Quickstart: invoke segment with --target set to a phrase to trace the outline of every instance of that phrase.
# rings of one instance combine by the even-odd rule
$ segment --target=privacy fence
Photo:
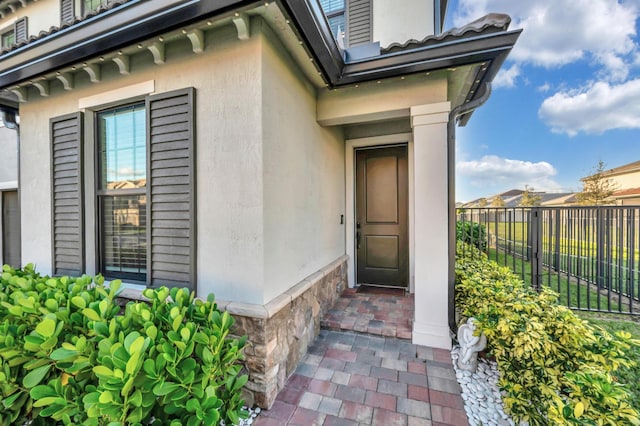
[[[457,210],[458,223],[467,229],[474,228],[476,232],[466,234],[466,239],[484,249],[490,258],[503,265],[508,266],[526,282],[537,288],[547,286],[558,292],[562,303],[573,309],[621,313],[640,315],[640,207],[618,206],[598,207],[526,207],[504,208],[471,208]]]

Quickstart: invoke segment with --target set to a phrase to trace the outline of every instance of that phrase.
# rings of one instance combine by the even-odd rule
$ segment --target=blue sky
[[[524,32],[494,81],[493,94],[487,103],[476,111],[466,127],[457,128],[456,167],[456,201],[466,201],[516,188],[523,189],[525,185],[548,192],[568,192],[581,190],[580,178],[590,174],[600,159],[610,168],[640,160],[640,38],[637,33],[640,13],[640,0],[454,0],[449,3],[446,29],[463,25],[490,12],[508,13],[512,19],[510,29],[523,28]]]

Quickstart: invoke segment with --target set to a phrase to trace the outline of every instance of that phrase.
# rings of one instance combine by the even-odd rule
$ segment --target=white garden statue
[[[476,327],[474,323],[475,319],[470,317],[465,324],[459,327],[457,335],[459,343],[461,348],[459,357],[457,361],[459,369],[472,372],[476,371],[478,363],[477,354],[485,348],[487,343],[485,334],[477,336],[475,333]]]

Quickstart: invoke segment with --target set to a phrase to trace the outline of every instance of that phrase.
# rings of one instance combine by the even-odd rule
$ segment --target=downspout
[[[459,117],[471,112],[484,104],[490,96],[491,92],[491,83],[486,82],[484,93],[479,97],[465,104],[459,105],[450,112],[449,117],[447,131],[448,185],[448,230],[449,234],[448,243],[448,315],[449,327],[452,335],[456,335],[457,331],[457,325],[455,321],[455,271],[456,237],[455,176],[455,135],[456,123]]]

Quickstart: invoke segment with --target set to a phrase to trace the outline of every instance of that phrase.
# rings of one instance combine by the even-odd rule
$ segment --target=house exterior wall
[[[403,0],[400,8],[397,1],[391,0],[373,0],[372,10],[373,12],[373,42],[380,42],[381,47],[386,47],[392,43],[396,42],[403,43],[410,39],[421,40],[427,36],[435,34],[434,27],[434,4],[433,0]]]
[[[86,73],[76,74],[76,90],[66,91],[52,83],[50,96],[45,98],[31,92],[29,101],[21,105],[24,149],[20,158],[23,164],[50,164],[49,118],[78,111],[80,104],[85,107],[85,181],[86,271],[90,274],[96,273],[95,160],[93,110],[134,100],[126,97],[130,87],[144,83],[151,83],[155,94],[191,86],[196,88],[197,246],[197,292],[203,296],[213,291],[218,298],[256,304],[267,303],[307,276],[344,254],[344,225],[339,222],[344,212],[344,150],[341,130],[321,127],[316,121],[316,94],[266,25],[257,17],[252,20],[253,38],[240,42],[233,27],[227,26],[208,34],[206,53],[192,54],[188,41],[168,45],[165,65],[154,65],[148,52],[132,57],[130,75],[120,75],[114,65],[106,63],[102,68],[102,82],[90,84]],[[51,273],[51,184],[48,170],[25,167],[23,178],[26,186],[23,196],[24,260],[36,263],[42,273]],[[113,102],[113,93],[122,93],[120,102]],[[35,209],[43,213],[37,216],[30,214]]]
[[[616,189],[620,189],[635,188],[640,187],[640,170],[636,170],[631,172],[617,175],[610,176],[611,181],[616,185]]]
[[[316,121],[316,91],[302,76],[271,30],[267,28],[265,41],[262,45],[263,177],[264,205],[264,299],[265,303],[287,290],[290,286],[344,254],[344,225],[339,220],[344,211],[344,144],[341,130],[337,128],[323,128]]]

